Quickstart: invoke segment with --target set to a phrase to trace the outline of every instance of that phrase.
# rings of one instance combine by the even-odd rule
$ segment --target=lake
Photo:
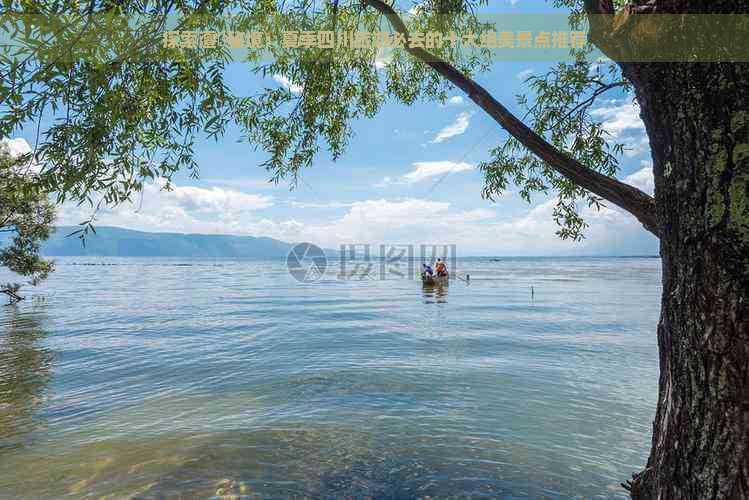
[[[541,258],[459,259],[457,270],[471,275],[470,284],[453,279],[447,287],[427,288],[407,277],[366,280],[338,280],[334,261],[319,281],[301,284],[289,274],[285,262],[70,257],[57,259],[57,271],[21,304],[0,308],[0,495],[4,498],[178,498],[203,498],[234,495],[238,498],[629,498],[618,484],[645,466],[657,396],[658,365],[656,331],[661,290],[659,258]]]

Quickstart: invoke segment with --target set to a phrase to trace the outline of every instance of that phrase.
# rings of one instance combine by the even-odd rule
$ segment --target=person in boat
[[[435,267],[436,275],[439,277],[444,277],[448,276],[448,273],[447,268],[445,264],[442,260],[438,258]]]
[[[424,276],[433,277],[434,273],[434,272],[431,266],[427,264],[423,264],[423,268],[422,273]]]

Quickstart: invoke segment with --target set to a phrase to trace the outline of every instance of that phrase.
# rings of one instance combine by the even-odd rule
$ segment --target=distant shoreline
[[[41,254],[46,257],[52,257],[166,258],[231,259],[269,260],[285,259],[297,242],[291,243],[267,237],[241,236],[222,234],[213,234],[158,232],[146,232],[111,226],[97,226],[95,235],[91,233],[86,237],[85,247],[79,238],[70,236],[79,226],[58,226],[54,234],[42,245]],[[551,259],[660,258],[657,254],[647,253],[643,254],[555,255],[461,255],[458,250],[458,259],[490,260]],[[340,249],[322,248],[328,260],[339,259],[341,254]],[[385,259],[374,250],[369,256],[369,260]],[[355,260],[365,260],[363,251],[355,251]],[[422,261],[425,257],[415,256],[415,251],[410,258],[414,261]],[[405,255],[399,259],[408,260],[409,256]],[[0,245],[4,238],[0,234]],[[451,259],[448,254],[444,258]],[[397,247],[402,245],[392,244]]]
[[[102,258],[131,258],[135,259],[148,258],[171,259],[208,259],[231,260],[284,260],[287,255],[265,256],[252,257],[248,256],[223,256],[185,255],[108,255],[86,254],[45,254],[44,257],[53,258],[67,257]],[[659,255],[539,255],[537,256],[457,256],[457,260],[493,260],[499,262],[506,260],[560,259],[578,260],[587,259],[660,259]],[[370,255],[369,259],[359,256],[346,259],[351,261],[384,260],[388,258]],[[417,262],[424,260],[420,258],[410,258],[405,257],[402,259]],[[328,258],[338,260],[339,256],[335,254]]]

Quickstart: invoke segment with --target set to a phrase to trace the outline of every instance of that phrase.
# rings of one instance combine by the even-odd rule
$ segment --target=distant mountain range
[[[95,226],[96,234],[89,233],[84,247],[80,239],[74,236],[66,236],[80,228],[77,226],[62,226],[42,245],[42,254],[48,256],[107,256],[140,257],[154,256],[165,257],[205,257],[238,258],[285,258],[293,244],[266,237],[142,232],[122,228],[106,226]]]
[[[294,244],[267,237],[240,236],[209,234],[157,233],[138,231],[109,226],[95,226],[96,234],[88,233],[85,248],[78,237],[69,235],[81,226],[58,226],[56,231],[42,246],[42,254],[48,256],[155,257],[239,258],[262,259],[286,258]],[[658,256],[654,252],[637,250],[619,255],[646,256]],[[339,258],[339,250],[323,249],[327,258]],[[0,249],[8,242],[10,234],[0,232]]]

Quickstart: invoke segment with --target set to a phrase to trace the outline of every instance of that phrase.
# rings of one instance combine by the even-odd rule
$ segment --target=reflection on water
[[[422,283],[423,296],[425,304],[436,303],[446,303],[449,284],[447,283],[438,283],[432,284]]]
[[[59,259],[55,275],[37,292],[48,297],[43,307],[28,303],[0,309],[0,497],[15,498],[202,498],[232,494],[245,498],[421,498],[425,497],[590,498],[627,498],[617,484],[643,465],[647,452],[657,381],[656,328],[659,292],[659,261],[646,259],[512,260],[471,260],[461,266],[471,273],[471,286],[459,281],[429,288],[414,280],[339,281],[333,278],[301,284],[289,276],[283,263],[181,261],[152,259]]]
[[[40,423],[35,417],[35,413],[44,396],[50,377],[50,368],[54,355],[46,348],[41,345],[47,334],[41,325],[45,314],[40,306],[36,306],[22,314],[17,305],[4,306],[5,312],[4,328],[0,333],[0,454],[4,451],[21,445],[24,438]]]

